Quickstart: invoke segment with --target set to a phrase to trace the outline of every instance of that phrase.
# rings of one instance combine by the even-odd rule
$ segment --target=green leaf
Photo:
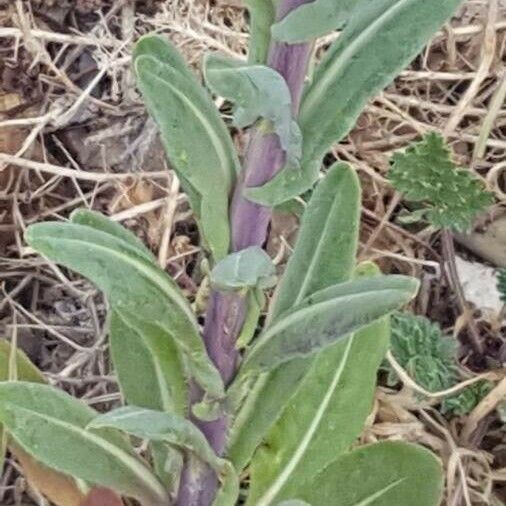
[[[119,408],[94,418],[89,424],[88,428],[96,429],[101,428],[114,428],[139,438],[154,441],[163,442],[167,444],[195,454],[204,462],[208,464],[215,470],[219,472],[222,466],[222,461],[215,453],[200,430],[190,421],[181,416],[133,406]]]
[[[262,65],[249,65],[243,62],[215,54],[208,54],[205,60],[205,79],[210,89],[217,94],[237,104],[234,114],[234,122],[237,127],[244,128],[251,125],[261,118],[268,121],[279,138],[281,146],[287,154],[288,162],[297,167],[301,154],[302,139],[299,127],[292,117],[292,107],[290,90],[283,77],[273,69]]]
[[[185,77],[191,81],[196,81],[194,73],[188,66],[180,52],[177,49],[167,38],[156,34],[149,34],[142,37],[136,42],[133,53],[133,57],[134,63],[139,57],[146,56],[151,57],[175,69]]]
[[[266,64],[271,36],[271,26],[275,18],[275,6],[273,0],[245,0],[245,4],[248,10],[250,20],[249,27],[250,39],[249,43],[248,60],[249,64]]]
[[[158,506],[169,501],[164,488],[151,471],[132,454],[106,436],[107,432],[92,432],[84,429],[96,415],[95,411],[67,394],[46,385],[18,382],[0,383],[0,421],[6,426],[16,443],[40,462],[54,469],[91,483],[109,487],[127,496],[132,497],[147,505]]]
[[[266,205],[276,205],[306,191],[317,178],[323,157],[332,144],[341,141],[354,125],[365,104],[391,82],[394,78],[419,52],[432,35],[454,12],[462,0],[377,0],[370,1],[360,9],[355,9],[346,27],[324,56],[303,96],[298,122],[303,135],[303,153],[300,171],[293,171],[288,167],[265,185],[247,189],[245,195],[251,200]]]
[[[236,290],[246,288],[270,288],[275,282],[275,267],[271,259],[263,249],[257,246],[252,246],[238,252],[230,254],[218,263],[211,272],[210,279],[213,286],[223,290]]]
[[[286,269],[279,286],[279,292],[272,308],[271,320],[273,321],[299,301],[317,291],[326,288],[330,285],[348,280],[353,272],[358,241],[358,229],[360,206],[360,190],[357,177],[349,166],[344,164],[337,164],[331,168],[326,176],[317,187],[305,211],[294,251],[288,262]],[[274,423],[293,394],[296,390],[315,357],[289,361],[271,372],[261,375],[248,395],[231,428],[229,454],[238,469],[243,469],[263,437]]]
[[[440,504],[442,488],[442,469],[440,463],[431,452],[419,446],[399,442],[387,441],[366,446],[353,451],[339,458],[311,479],[310,485],[298,496],[313,506],[331,504],[335,506],[399,506],[403,505],[418,506],[436,506]],[[266,506],[272,502],[263,499],[254,506]]]
[[[452,14],[461,2],[460,0],[426,0],[422,2],[415,0],[378,0],[353,11],[353,16],[339,38],[333,44],[316,70],[313,80],[306,91],[301,106],[300,119],[305,141],[304,148],[319,159],[331,144],[342,139],[352,127],[367,101],[384,88],[419,52],[432,35]]]
[[[327,34],[342,27],[350,15],[350,12],[355,9],[364,9],[363,4],[370,0],[361,1],[353,0],[315,0],[311,2],[301,5],[286,15],[283,19],[272,26],[272,37],[286,43],[304,42]]]
[[[247,295],[247,310],[245,320],[238,338],[236,342],[236,348],[241,349],[245,348],[253,338],[257,329],[262,310],[266,303],[266,297],[264,293],[261,289],[256,289],[254,290],[250,290]]]
[[[360,206],[360,185],[354,170],[348,164],[338,163],[332,166],[325,178],[317,188],[304,215],[296,246],[281,280],[271,312],[271,316],[273,320],[314,292],[350,278],[355,264],[355,257],[357,248]]]
[[[192,423],[184,418],[176,415],[131,406],[120,408],[96,418],[89,424],[88,428],[115,428],[140,438],[167,444],[192,453],[212,468],[217,474],[223,485],[220,501],[223,501],[223,494],[235,494],[234,501],[237,497],[239,489],[238,477],[229,462],[217,456],[200,430]],[[220,504],[228,504],[226,501]]]
[[[422,316],[416,316],[408,312],[397,312],[392,315],[391,351],[394,357],[416,383],[428,390],[435,392],[447,389],[458,383],[459,376],[456,359],[457,341],[451,336],[445,336],[437,324]],[[384,368],[388,371],[387,384],[394,387],[399,381],[395,371],[386,363]]]
[[[449,228],[462,232],[468,230],[479,213],[484,212],[493,201],[492,193],[486,191],[480,180],[468,169],[458,168],[451,158],[451,154],[442,137],[435,133],[430,133],[419,142],[411,145],[405,152],[394,154],[389,175],[390,180],[397,190],[404,193],[407,200],[422,202],[427,207],[425,216],[435,228]]]
[[[229,197],[239,168],[239,164],[229,133],[210,97],[184,65],[175,48],[166,41],[162,42],[159,38],[148,37],[143,39],[134,61],[139,87],[143,95],[148,110],[158,124],[169,160],[181,179],[184,188],[191,197],[191,202],[205,238],[215,258],[219,259],[227,254],[229,243],[229,226],[228,211]]]
[[[139,331],[127,323],[128,318],[122,318],[118,310],[112,310],[109,319],[109,340],[114,367],[123,396],[129,404],[184,414],[187,409],[187,385],[180,357],[173,340],[157,328],[144,323]],[[150,262],[156,262],[155,257],[133,233],[99,213],[88,210],[80,209],[72,213],[70,218],[73,223],[88,226],[112,235],[133,245]],[[169,450],[163,446],[155,443],[151,447],[155,470],[169,490],[174,490],[177,485],[179,471],[182,466],[182,458],[177,451]],[[146,38],[139,45],[138,50],[148,44],[165,48],[165,43],[160,37]],[[139,370],[143,371],[142,375],[137,374]]]
[[[128,318],[129,325],[134,327],[141,336],[147,335],[142,331],[148,325],[159,328],[167,338],[175,343],[182,356],[181,360],[187,361],[193,377],[212,398],[219,398],[223,396],[223,384],[219,373],[209,359],[199,332],[197,323],[189,305],[177,286],[162,270],[139,253],[136,247],[118,237],[90,227],[71,223],[41,223],[29,227],[26,234],[26,240],[31,246],[53,260],[78,272],[92,281],[105,293],[112,308],[121,313],[123,319]]]
[[[402,276],[379,276],[374,278],[357,280],[336,285],[319,291],[309,296],[291,310],[285,313],[261,334],[245,357],[241,370],[243,374],[253,371],[268,371],[280,364],[298,357],[308,356],[346,337],[381,317],[386,315],[405,304],[416,294],[418,283],[415,279]]]
[[[253,458],[250,469],[251,477],[248,504],[254,504],[265,495],[270,495],[278,500],[301,496],[300,492],[309,486],[308,479],[312,479],[316,473],[335,460],[339,454],[349,449],[362,430],[364,423],[372,408],[378,368],[387,350],[390,331],[388,318],[383,318],[351,336],[347,341],[338,343],[320,353],[312,363],[300,386],[286,406],[280,418],[272,428]],[[379,271],[375,265],[359,265],[361,275],[376,276]]]

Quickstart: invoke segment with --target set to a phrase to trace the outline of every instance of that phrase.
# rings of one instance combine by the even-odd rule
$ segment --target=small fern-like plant
[[[460,168],[454,163],[449,149],[440,134],[434,133],[429,133],[420,141],[411,145],[403,152],[395,153],[393,157],[389,177],[394,187],[405,195],[406,200],[421,204],[421,209],[417,210],[412,217],[418,220],[424,219],[437,229],[447,228],[456,231],[467,231],[478,214],[486,210],[492,201],[492,194],[484,189],[484,185],[468,169]]]
[[[448,389],[459,383],[460,379],[456,355],[457,343],[453,337],[444,335],[439,325],[422,316],[416,316],[410,313],[404,313],[396,312],[391,319],[391,351],[396,360],[421,387],[430,392],[436,392]],[[455,416],[462,416],[469,413],[491,389],[491,384],[486,381],[479,381],[456,394],[446,397],[441,404],[441,411]],[[395,385],[399,382],[396,373],[386,362],[383,367],[388,371],[387,381],[389,385]]]

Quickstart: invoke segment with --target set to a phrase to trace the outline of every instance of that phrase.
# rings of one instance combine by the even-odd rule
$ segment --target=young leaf
[[[237,498],[239,487],[238,477],[229,462],[217,456],[205,437],[190,421],[180,416],[134,407],[123,407],[96,418],[89,424],[88,428],[115,428],[140,438],[167,444],[192,453],[211,466],[223,483],[223,488],[226,494],[233,494]]]
[[[299,127],[292,117],[291,95],[285,80],[281,75],[271,68],[260,65],[248,65],[243,62],[215,54],[209,54],[205,60],[205,77],[207,84],[215,93],[236,103],[237,107],[234,113],[234,122],[240,129],[251,125],[261,118],[267,120],[279,138],[282,147],[286,153],[289,164],[297,167],[301,154],[302,139]]]
[[[26,241],[34,248],[53,260],[75,270],[95,283],[106,295],[112,308],[120,312],[123,318],[128,318],[129,325],[134,327],[142,337],[146,334],[142,331],[146,325],[157,326],[167,337],[175,343],[183,358],[187,361],[194,378],[211,397],[219,398],[223,396],[223,385],[219,373],[209,359],[202,341],[195,318],[188,303],[176,285],[161,269],[141,255],[136,247],[114,235],[90,227],[72,223],[39,223],[27,228]]]
[[[374,278],[358,280],[339,284],[319,291],[306,298],[291,310],[285,313],[261,335],[246,356],[241,369],[243,374],[253,371],[267,371],[294,358],[308,356],[346,337],[381,317],[386,315],[405,304],[415,295],[418,288],[418,282],[412,278],[401,276],[379,276]]]
[[[280,314],[292,308],[295,302],[333,284],[347,281],[351,276],[354,267],[358,240],[358,230],[360,206],[360,189],[358,179],[350,166],[343,164],[335,164],[315,190],[304,214],[294,251],[289,260],[271,311],[271,321],[275,321]],[[309,357],[302,359],[295,359],[260,377],[249,394],[244,405],[236,417],[231,428],[229,452],[230,457],[238,469],[243,469],[269,428],[273,425],[289,400],[298,387],[314,358]]]
[[[483,184],[468,169],[458,168],[452,160],[450,152],[442,137],[435,133],[430,133],[419,142],[410,146],[404,153],[394,153],[392,165],[388,176],[397,190],[404,193],[407,200],[424,203],[426,207],[426,215],[431,224],[438,228],[449,228],[463,232],[469,229],[478,214],[485,211],[492,202],[492,194],[486,191]]]
[[[308,295],[339,282],[347,281],[353,272],[357,247],[360,206],[360,185],[354,170],[348,164],[338,163],[331,167],[325,178],[317,188],[304,215],[295,250],[288,263],[278,289],[271,312],[272,320],[302,301]]]
[[[44,385],[19,382],[0,383],[0,420],[7,428],[17,444],[36,459],[51,468],[89,482],[111,488],[125,495],[135,498],[148,505],[160,505],[168,500],[165,489],[148,468],[129,452],[102,433],[87,431],[85,428],[96,415],[92,409],[65,393]]]
[[[272,428],[253,458],[250,468],[251,477],[249,493],[249,502],[254,505],[264,494],[271,494],[277,498],[299,497],[299,492],[309,485],[306,481],[337,458],[339,454],[349,449],[362,430],[365,421],[371,410],[377,377],[377,371],[388,347],[389,335],[389,318],[383,318],[351,336],[347,341],[338,343],[320,353],[312,363],[300,386],[291,398],[279,419]],[[358,267],[363,272],[365,268],[369,276],[377,275],[379,271],[376,266],[364,264]]]
[[[342,456],[315,476],[309,478],[309,484],[298,496],[313,506],[331,504],[335,506],[391,506],[396,505],[425,506],[436,506],[440,504],[442,488],[442,470],[439,462],[434,455],[422,447],[400,442],[386,441],[362,447]],[[273,503],[272,498],[265,496],[254,506],[266,506]]]
[[[273,0],[245,0],[245,4],[248,10],[250,21],[249,25],[250,38],[248,54],[248,62],[251,64],[266,64],[268,53],[271,36],[271,32],[270,28],[274,21],[275,17],[275,6]]]
[[[211,99],[182,62],[181,58],[172,45],[157,38],[145,37],[137,50],[134,61],[139,86],[148,109],[160,128],[165,148],[170,161],[191,196],[195,214],[200,221],[203,234],[215,258],[219,259],[227,254],[229,242],[228,201],[239,165],[230,136]]]
[[[223,290],[237,290],[245,288],[270,288],[275,280],[275,267],[271,259],[263,249],[257,246],[253,246],[237,252],[230,254],[218,263],[213,269],[210,276],[212,285]]]
[[[253,201],[266,205],[276,205],[306,191],[314,182],[318,175],[322,158],[332,144],[339,141],[349,132],[367,102],[385,87],[416,55],[433,34],[457,8],[462,0],[376,0],[367,2],[363,7],[353,10],[353,15],[337,40],[332,44],[315,72],[314,77],[303,95],[299,117],[299,123],[303,138],[303,154],[300,171],[284,170],[269,182],[261,187],[247,189],[246,196]]]
[[[291,43],[307,41],[327,34],[342,27],[349,17],[352,10],[365,8],[362,5],[369,0],[337,0],[315,0],[311,2],[301,5],[291,12],[280,21],[274,24],[271,29],[273,38],[284,42]]]

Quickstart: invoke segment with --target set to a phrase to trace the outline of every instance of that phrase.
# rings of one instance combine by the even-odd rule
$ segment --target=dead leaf
[[[79,506],[123,506],[123,503],[120,497],[113,491],[109,489],[101,487],[96,487],[90,491],[86,497]]]
[[[75,481],[70,477],[53,470],[39,463],[23,450],[19,446],[10,444],[9,449],[23,468],[23,473],[29,484],[57,506],[83,506],[84,495],[77,486]],[[122,506],[121,503],[114,503],[104,503],[103,506]],[[90,503],[86,506],[99,506],[100,503]]]

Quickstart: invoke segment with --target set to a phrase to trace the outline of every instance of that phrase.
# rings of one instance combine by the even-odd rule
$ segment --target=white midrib
[[[343,374],[351,349],[355,336],[351,336],[348,341],[342,359],[318,409],[315,415],[302,438],[299,445],[288,462],[286,464],[283,470],[275,481],[259,500],[255,506],[266,506],[270,505],[282,488],[288,481],[292,473],[303,457],[311,442],[327,409],[337,385]]]
[[[349,506],[368,506],[372,504],[377,499],[407,479],[405,478],[400,478],[383,488],[379,490],[375,493],[360,501]]]
[[[339,57],[335,59],[333,63],[325,73],[321,80],[316,83],[304,102],[303,101],[300,117],[304,118],[308,111],[312,110],[314,106],[314,102],[323,94],[328,87],[334,76],[349,60],[353,56],[356,47],[360,47],[366,40],[370,34],[375,32],[376,28],[393,17],[398,11],[403,9],[405,5],[413,0],[401,0],[382,14],[365,29],[345,48]]]
[[[330,226],[331,221],[331,217],[333,216],[335,207],[336,207],[339,200],[336,195],[333,201],[333,203],[330,210],[329,210],[325,224],[319,239],[317,247],[313,255],[302,284],[293,305],[299,304],[305,296],[309,283],[312,278],[312,274],[314,270],[322,248],[326,238],[328,230]]]
[[[170,300],[175,302],[186,315],[193,330],[193,334],[188,334],[183,338],[177,339],[174,333],[169,331],[169,333],[177,343],[179,347],[191,357],[194,366],[194,371],[204,372],[209,375],[219,383],[221,379],[216,368],[205,359],[206,354],[203,342],[200,337],[194,314],[186,303],[181,301],[181,297],[175,289],[170,284],[166,283],[164,277],[155,272],[150,268],[137,260],[114,249],[96,244],[92,245],[97,249],[105,251],[114,256],[115,256],[132,265],[145,275],[148,280],[151,281],[166,294]],[[62,242],[74,242],[87,244],[82,239],[56,238]],[[195,359],[198,354],[199,360]]]
[[[114,256],[118,257],[126,263],[131,265],[139,271],[150,281],[166,294],[168,298],[176,304],[188,318],[195,328],[197,328],[194,315],[184,299],[178,293],[176,289],[166,282],[163,276],[153,271],[153,269],[134,258],[126,254],[119,252],[113,248],[108,247],[93,243],[93,247],[99,250],[105,251]],[[56,238],[57,241],[66,242],[75,242],[84,244],[88,246],[90,245],[81,239],[61,238]]]
[[[163,504],[167,499],[167,495],[164,488],[161,484],[142,463],[112,443],[81,427],[77,428],[71,424],[45,414],[43,415],[29,409],[23,408],[11,403],[11,409],[16,412],[25,412],[29,416],[41,419],[65,430],[77,434],[79,437],[86,438],[97,446],[102,448],[105,452],[122,462],[124,466],[138,478],[145,486],[149,488],[149,493],[152,499],[155,499]],[[136,494],[136,498],[140,500],[147,500],[140,494]],[[15,427],[11,430],[15,438]],[[65,473],[66,469],[58,469]]]
[[[219,158],[221,161],[220,167],[219,167],[228,187],[231,185],[231,178],[230,174],[235,174],[235,169],[230,167],[231,162],[225,150],[221,140],[216,134],[214,128],[209,123],[206,117],[186,96],[186,95],[168,81],[165,80],[156,75],[156,74],[151,73],[155,79],[168,86],[193,112],[208,134]]]
[[[322,313],[335,307],[340,300],[345,299],[347,302],[362,298],[366,292],[361,291],[347,294],[343,293],[333,298],[307,306],[294,311],[275,323],[259,336],[256,344],[246,356],[241,367],[244,372],[252,368],[251,362],[257,359],[258,355],[262,355],[264,349],[276,335],[284,331],[288,328],[303,320],[315,312]],[[390,294],[390,292],[397,292],[398,290],[394,288],[388,288],[381,290],[374,290],[378,297],[382,295]],[[326,341],[321,347],[327,346],[333,343]],[[350,333],[350,331],[343,331],[343,335]],[[302,354],[299,356],[307,356],[307,354]]]

